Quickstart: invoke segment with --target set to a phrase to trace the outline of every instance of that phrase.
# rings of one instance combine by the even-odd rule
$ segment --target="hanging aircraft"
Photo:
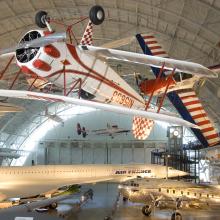
[[[180,71],[173,72],[171,76],[169,71],[158,69],[160,68],[151,67],[153,73],[156,77],[156,79],[152,79],[150,80],[146,79],[139,81],[139,86],[140,90],[143,94],[151,96],[154,95],[159,95],[163,94],[163,99],[166,94],[169,99],[174,106],[182,117],[184,119],[196,124],[200,127],[200,130],[192,128],[192,130],[195,135],[204,147],[214,146],[220,144],[220,138],[218,133],[213,123],[210,119],[196,93],[195,88],[199,82],[199,87],[204,83],[204,79],[212,76],[208,74],[206,75],[192,74]],[[136,37],[143,51],[143,53],[147,55],[164,57],[168,58],[169,56],[153,34],[137,34]],[[220,65],[213,66],[207,68],[215,73],[220,73]]]
[[[85,18],[69,26],[66,31],[65,33],[55,33],[50,25],[53,21],[45,11],[41,11],[36,14],[35,20],[37,25],[41,28],[48,28],[48,30],[32,30],[28,32],[22,37],[17,46],[0,51],[0,55],[14,55],[10,60],[15,57],[17,65],[21,68],[15,77],[17,80],[17,75],[21,72],[35,79],[30,86],[29,91],[12,90],[13,84],[9,90],[0,90],[1,96],[55,102],[60,102],[86,106],[134,116],[133,120],[132,131],[135,138],[143,140],[148,137],[154,125],[154,121],[157,120],[189,127],[199,128],[199,127],[182,119],[163,113],[150,111],[150,104],[145,102],[142,96],[130,86],[105,62],[109,59],[117,60],[134,64],[142,64],[170,70],[188,73],[201,76],[208,75],[211,77],[216,77],[215,73],[200,64],[184,61],[145,55],[129,52],[92,46],[93,25],[99,25],[104,21],[105,15],[103,8],[96,5],[91,8],[89,17],[90,19],[80,43],[78,43],[72,30],[73,25],[87,19]],[[64,95],[57,95],[30,91],[34,82],[39,79],[46,83],[50,82],[63,89]],[[78,88],[78,94],[81,99],[70,97],[72,91]],[[66,32],[69,33],[70,43],[66,42]],[[75,38],[76,44],[72,43]]]
[[[92,130],[92,132],[93,132],[97,135],[107,135],[111,137],[112,138],[114,138],[115,135],[124,133],[128,134],[126,133],[130,132],[130,130],[117,127],[119,126],[115,124],[114,125],[110,125],[108,122],[106,128],[107,126],[107,128]]]
[[[143,203],[145,204],[142,209],[142,213],[146,216],[150,216],[153,209],[158,208],[164,209],[166,208],[175,210],[171,216],[171,220],[181,220],[182,216],[179,210],[182,208],[205,208],[210,208],[215,206],[220,203],[220,194],[218,186],[206,185],[201,185],[193,183],[188,182],[165,179],[158,180],[150,179],[138,179],[134,180],[127,181],[119,185],[119,190],[125,202],[128,198],[132,202]]]
[[[126,133],[126,134],[131,131],[130,130],[117,127],[119,126],[115,124],[114,125],[110,125],[108,122],[106,128],[91,130],[91,132],[97,135],[107,135],[111,137],[112,138],[114,138],[115,135]],[[84,138],[88,135],[89,131],[90,130],[88,130],[84,127],[85,126],[81,127],[80,123],[77,123],[77,134],[80,135],[82,134],[82,138],[83,136]]]
[[[62,118],[56,114],[53,114],[49,112],[47,107],[46,106],[45,113],[45,117],[46,117],[58,123],[59,123],[63,124],[64,122]]]

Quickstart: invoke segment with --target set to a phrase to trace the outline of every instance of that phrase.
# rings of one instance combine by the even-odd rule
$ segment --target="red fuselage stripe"
[[[84,68],[89,72],[87,73],[92,73],[96,76],[97,80],[104,83],[115,89],[116,89],[121,92],[127,95],[141,103],[144,104],[143,102],[125,90],[108,79],[107,79],[103,76],[97,72],[85,65],[80,59],[75,48],[71,45],[67,44],[67,48],[68,48],[70,53],[74,59],[75,60]],[[99,77],[99,80],[98,79]]]

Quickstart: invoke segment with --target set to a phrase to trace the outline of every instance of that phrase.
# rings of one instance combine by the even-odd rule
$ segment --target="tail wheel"
[[[35,22],[37,26],[41,28],[45,28],[47,27],[46,22],[48,13],[44,11],[40,11],[36,13],[35,18]]]
[[[174,212],[171,216],[171,220],[182,220],[182,217],[180,213],[178,212]]]
[[[152,210],[151,209],[149,205],[147,205],[142,208],[142,213],[146,216],[150,216]]]
[[[103,22],[105,18],[105,14],[104,10],[101,6],[97,5],[95,6],[94,6],[90,9],[89,16],[90,19],[92,23],[96,25],[100,25]]]

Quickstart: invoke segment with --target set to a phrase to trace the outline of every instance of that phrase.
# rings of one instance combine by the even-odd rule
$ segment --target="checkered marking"
[[[217,132],[209,118],[202,105],[195,92],[191,89],[186,89],[188,90],[182,90],[178,92],[178,94],[184,105],[187,109],[189,113],[190,114],[197,125],[200,126],[201,132],[207,141],[209,145],[210,146],[217,145],[215,144],[220,143],[220,138]]]
[[[147,45],[151,52],[153,56],[166,57],[168,58],[169,57],[168,55],[162,47],[158,42],[156,38],[152,35],[154,34],[142,34],[142,36],[144,40],[146,45]]]
[[[149,119],[144,118],[135,116],[133,119],[132,131],[135,138],[141,140],[145,140],[149,136],[152,129],[154,125],[154,121]]]
[[[82,45],[93,45],[93,38],[92,40],[93,32],[93,25],[91,21],[90,20],[86,28],[80,43]]]

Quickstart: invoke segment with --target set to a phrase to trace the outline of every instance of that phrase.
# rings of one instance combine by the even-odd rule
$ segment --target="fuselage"
[[[24,73],[28,74],[30,76],[38,76],[38,78],[46,79],[61,88],[65,88],[68,92],[74,84],[80,79],[81,83],[81,89],[89,93],[92,99],[100,102],[125,106],[129,108],[144,109],[145,105],[143,98],[120,77],[107,63],[87,53],[79,47],[63,42],[57,42],[47,46],[39,48],[34,57],[26,62],[17,59],[17,63]],[[36,31],[43,37],[45,32],[38,30]],[[30,30],[25,36],[32,32]]]
[[[138,165],[140,164],[128,165],[86,165],[81,164],[79,165],[52,165],[24,167],[0,167],[0,191],[2,195],[1,199],[14,197],[18,198],[36,195],[47,192],[51,190],[59,188],[61,186],[76,184],[93,183],[105,181],[111,181],[116,182],[125,181],[131,178],[134,178],[138,176],[144,177],[157,178],[161,178],[165,177],[166,173],[166,167],[158,165]],[[183,172],[177,170],[173,170],[173,172],[169,175],[174,176],[183,175]]]
[[[127,181],[119,186],[120,191],[124,197],[128,198],[131,202],[137,202],[146,204],[150,204],[154,198],[155,202],[156,201],[165,203],[170,201],[174,203],[177,201],[187,202],[187,205],[193,205],[201,203],[220,203],[220,194],[219,189],[213,186],[193,184],[194,183],[180,181],[170,180],[156,180],[152,179],[146,180],[139,180],[132,181]]]
[[[201,79],[201,77],[196,75],[184,74],[177,73],[175,76],[169,79],[169,77],[168,76],[157,79],[144,80],[140,83],[139,88],[140,86],[140,91],[146,95],[150,96],[154,90],[154,95],[158,96],[156,95],[164,94],[166,90],[167,94],[168,93],[174,91],[176,91],[186,89],[190,89],[194,87],[197,82]],[[185,76],[185,75],[188,77],[182,77],[182,75]],[[169,81],[169,85],[168,85],[168,81]],[[167,84],[168,86],[168,88],[167,89]]]

